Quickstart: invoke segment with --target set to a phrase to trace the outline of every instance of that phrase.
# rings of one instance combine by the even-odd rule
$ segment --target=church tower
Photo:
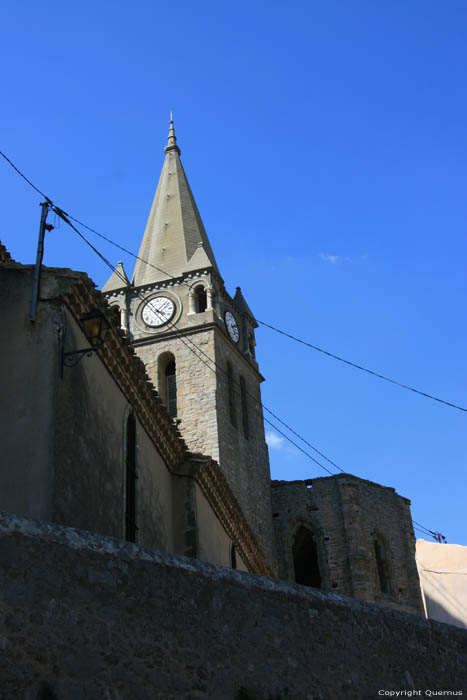
[[[122,325],[173,419],[177,421],[183,437],[192,452],[210,456],[218,462],[236,497],[272,568],[276,570],[271,510],[269,457],[265,440],[260,388],[262,379],[255,356],[255,319],[238,286],[233,297],[227,292],[180,159],[180,152],[171,118],[164,163],[130,284],[121,262],[103,289],[110,303],[120,308]]]

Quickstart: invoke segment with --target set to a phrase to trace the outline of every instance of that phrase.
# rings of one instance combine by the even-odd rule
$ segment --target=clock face
[[[145,306],[142,312],[142,319],[147,326],[154,327],[158,327],[168,322],[174,314],[175,310],[175,303],[170,299],[163,296],[159,296],[150,300]]]
[[[237,323],[233,315],[229,310],[225,314],[225,323],[230,337],[236,344],[239,340],[239,331]]]

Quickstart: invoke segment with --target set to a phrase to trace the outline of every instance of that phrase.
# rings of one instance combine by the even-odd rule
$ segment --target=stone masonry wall
[[[271,568],[276,571],[276,560],[271,513],[269,456],[265,441],[260,389],[260,376],[255,362],[249,362],[239,350],[226,335],[218,311],[211,309],[196,314],[188,313],[189,306],[188,297],[189,281],[181,283],[170,281],[164,291],[159,284],[155,290],[145,288],[131,303],[129,328],[135,351],[144,363],[153,384],[162,396],[165,378],[159,375],[159,358],[167,353],[174,355],[176,366],[177,400],[177,419],[180,431],[191,452],[210,456],[218,462],[243,510],[250,526],[255,534]],[[152,293],[164,293],[173,299],[177,309],[173,321],[165,327],[148,331],[141,319],[141,310],[144,304],[141,298]],[[234,381],[234,397],[237,419],[236,427],[231,425],[226,374],[228,361],[232,364]],[[249,424],[249,439],[244,436],[239,380],[242,375],[246,385]],[[192,284],[206,283],[208,278],[201,275]],[[111,304],[117,299],[110,294]],[[242,344],[248,341],[242,337]]]
[[[300,525],[308,527],[313,534],[318,546],[323,589],[378,603],[417,614],[424,614],[415,559],[415,543],[408,501],[389,488],[349,475],[341,474],[336,476],[296,482],[272,482],[273,516],[279,559],[280,578],[291,581],[295,580],[292,550],[295,534]],[[390,582],[390,593],[382,593],[379,586],[374,547],[375,536],[384,543]]]
[[[381,692],[446,691],[459,695],[467,691],[465,671],[467,660],[467,632],[456,628],[339,596],[206,564],[65,527],[0,514],[0,700],[236,700],[240,697],[258,700],[363,700],[382,697]]]
[[[216,375],[204,364],[209,362],[205,356],[198,358],[188,336],[188,340],[174,337],[166,338],[158,344],[137,345],[135,350],[144,363],[147,371],[156,389],[161,390],[158,374],[158,358],[164,353],[172,353],[175,358],[176,366],[177,398],[177,418],[180,422],[180,430],[191,452],[209,455],[218,462],[219,454],[216,403]],[[214,335],[212,330],[195,334],[192,339],[208,357],[214,359]]]
[[[260,386],[257,373],[237,352],[232,351],[230,341],[218,332],[215,346],[217,366],[225,371],[217,374],[217,394],[219,441],[219,463],[225,474],[234,493],[242,506],[248,521],[254,532],[273,570],[277,569],[272,521],[269,456],[265,438]],[[233,398],[236,416],[236,425],[232,425],[229,404],[228,385],[226,373],[228,362],[232,366]],[[249,429],[247,438],[244,431],[240,382],[242,376],[245,383],[247,411]]]

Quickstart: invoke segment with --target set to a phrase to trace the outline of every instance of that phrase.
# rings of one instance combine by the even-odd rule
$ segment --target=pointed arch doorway
[[[307,586],[318,588],[322,588],[322,577],[319,564],[318,553],[318,548],[312,533],[309,529],[304,526],[300,526],[296,532],[292,549],[293,555],[295,579],[296,583]]]

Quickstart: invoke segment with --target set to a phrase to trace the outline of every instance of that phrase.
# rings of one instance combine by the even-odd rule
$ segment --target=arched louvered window
[[[240,378],[240,388],[241,398],[242,414],[243,430],[245,438],[248,439],[249,437],[249,420],[248,411],[247,394],[245,382],[243,375]]]
[[[378,539],[374,539],[374,548],[378,579],[380,589],[383,594],[390,594],[390,585],[389,574],[384,544]]]
[[[165,388],[166,400],[166,406],[170,417],[175,418],[177,415],[177,401],[176,378],[176,367],[174,359],[166,365],[165,372],[165,380],[166,384]]]
[[[295,577],[296,582],[302,585],[318,588],[321,588],[322,581],[318,558],[318,548],[311,532],[306,527],[302,526],[296,532],[293,547],[293,553]]]
[[[195,309],[196,313],[200,313],[205,311],[207,307],[207,296],[206,289],[202,285],[198,285],[194,291],[195,305]]]
[[[132,413],[128,416],[126,430],[126,480],[125,503],[125,540],[132,542],[136,542],[137,527],[136,522],[136,483],[137,479],[136,464],[136,423],[134,415]]]

